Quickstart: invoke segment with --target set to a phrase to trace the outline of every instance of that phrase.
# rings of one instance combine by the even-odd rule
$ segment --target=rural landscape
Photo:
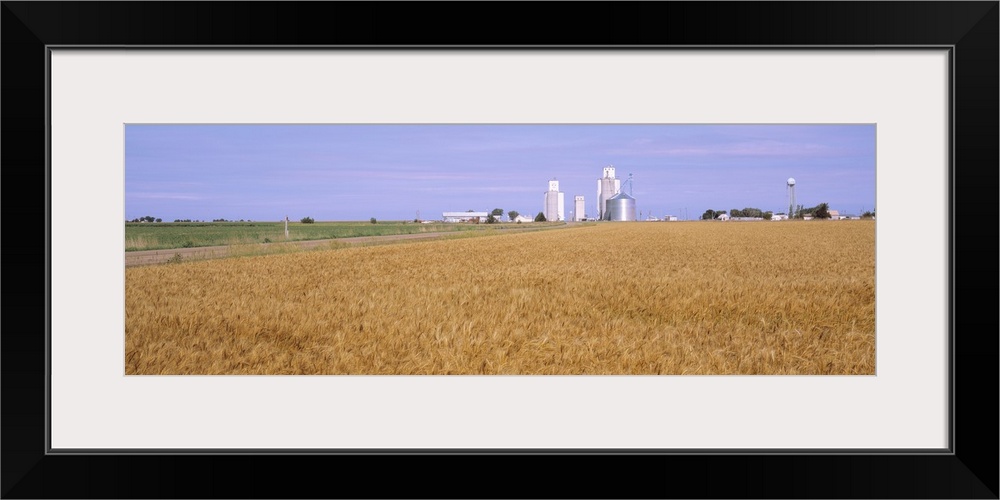
[[[496,230],[466,238],[338,248],[130,267],[126,269],[125,374],[485,375],[871,375],[875,374],[875,221],[813,221],[754,223],[699,221],[679,223],[593,223],[549,225],[548,230],[525,232]]]
[[[123,363],[125,375],[498,375],[502,376],[869,375],[876,374],[876,317],[875,124],[680,124],[130,124],[125,126],[123,259],[124,271]]]

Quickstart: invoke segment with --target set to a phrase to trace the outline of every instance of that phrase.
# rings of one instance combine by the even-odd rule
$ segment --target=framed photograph
[[[612,44],[570,28],[555,44],[448,25],[408,27],[405,20],[439,11],[471,16],[489,9],[471,4],[151,3],[4,2],[4,163],[13,186],[35,185],[46,194],[8,204],[8,220],[46,216],[34,248],[46,271],[38,291],[7,300],[9,311],[35,311],[45,321],[35,330],[10,327],[4,337],[4,497],[100,496],[163,497],[300,497],[321,482],[278,479],[308,466],[338,467],[345,479],[330,496],[443,496],[456,490],[424,483],[413,464],[435,462],[484,486],[471,496],[891,497],[998,498],[996,430],[973,422],[996,422],[995,379],[997,343],[995,314],[961,305],[996,291],[958,272],[996,255],[992,223],[972,225],[997,195],[998,2],[784,3],[580,4],[578,15],[597,21],[612,13],[635,22]],[[194,236],[167,249],[179,263],[132,267],[124,250],[156,244],[141,230],[167,221],[247,225],[295,202],[328,197],[351,215],[327,215],[300,205],[268,234],[247,233],[227,251],[271,244],[281,231],[338,230],[330,220],[416,235],[430,217],[471,238],[400,246],[325,252],[250,256],[239,271],[219,272],[194,264]],[[630,239],[632,260],[656,271],[659,282],[624,264],[565,266],[567,255],[533,264],[504,281],[469,264],[431,267],[456,242],[470,255],[487,253],[475,223],[506,216],[512,221],[490,227],[499,243],[543,219],[578,225],[549,233],[616,227],[653,228],[604,238]],[[528,320],[495,314],[453,320],[427,306],[492,285],[501,303],[584,288],[557,276],[614,275],[622,279],[595,281],[602,292],[554,302],[535,316],[541,330],[515,342]],[[394,218],[419,192],[452,192],[451,205],[477,201],[461,172],[471,168],[496,192],[532,191],[531,221],[518,226],[514,216],[436,206]],[[677,233],[675,228],[838,228],[840,241],[829,231],[773,235],[759,254],[782,265],[671,257],[737,248],[742,234]],[[624,306],[594,312],[596,302],[631,293],[682,303],[703,293],[712,265],[719,280],[744,284],[729,297],[692,303],[687,331],[663,309]],[[755,189],[747,173],[777,177],[775,206],[718,207],[710,186]],[[435,269],[437,287],[350,289],[378,273],[364,264],[376,260],[397,269]],[[562,460],[596,482],[554,481],[532,492],[496,477]],[[266,352],[279,319],[297,332],[311,329],[329,336]],[[614,348],[559,328],[573,321],[621,330]],[[634,225],[575,220],[593,191],[576,197],[575,174],[597,186],[596,217]],[[274,315],[260,315],[261,303],[239,306],[249,281],[267,286]],[[607,165],[616,154],[647,170],[644,186]],[[370,466],[388,470],[401,481],[375,486],[352,479]],[[731,306],[762,290],[787,290],[767,307]],[[246,482],[232,475],[251,459],[275,475]],[[477,328],[520,348],[496,353],[476,342]],[[348,301],[345,314],[302,318],[323,301]],[[532,235],[507,251],[539,252],[555,243]],[[558,159],[575,155],[595,156],[595,164],[558,170]],[[398,307],[395,315],[374,316],[367,295]],[[372,344],[347,342],[391,329],[401,337]],[[576,237],[580,256],[606,241]],[[535,16],[525,35],[559,23]],[[429,143],[465,150],[445,160]],[[700,164],[688,174],[652,164]],[[688,183],[690,214],[674,206]],[[828,206],[820,197],[836,191],[847,206]],[[653,247],[667,257],[653,261],[635,250]],[[445,288],[447,267],[466,277]],[[460,337],[469,345],[460,357],[451,342]],[[440,336],[465,324],[467,336]],[[689,222],[668,225],[673,209]],[[715,20],[692,32],[695,18]],[[655,294],[671,285],[688,292]],[[779,221],[831,217],[844,221]]]

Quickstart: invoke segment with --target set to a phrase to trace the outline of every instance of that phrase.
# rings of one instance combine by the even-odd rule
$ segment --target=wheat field
[[[390,374],[626,375],[743,374],[875,374],[875,221],[842,221],[601,223],[542,232],[160,265],[125,269],[125,374]]]

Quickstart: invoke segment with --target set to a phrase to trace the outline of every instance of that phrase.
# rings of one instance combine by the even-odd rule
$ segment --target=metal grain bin
[[[605,220],[614,221],[636,221],[636,202],[634,198],[624,193],[620,193],[607,200],[606,205],[606,215]]]

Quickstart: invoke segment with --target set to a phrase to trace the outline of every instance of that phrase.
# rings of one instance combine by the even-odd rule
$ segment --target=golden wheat
[[[875,227],[873,221],[796,221],[786,222],[609,223],[542,232],[275,255],[126,269],[126,374],[144,374],[875,374]]]

